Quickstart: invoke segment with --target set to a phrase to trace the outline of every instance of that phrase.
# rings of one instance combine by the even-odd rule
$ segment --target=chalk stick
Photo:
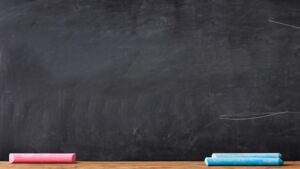
[[[242,157],[247,158],[282,158],[282,155],[279,153],[213,153],[212,156],[212,158],[234,158],[238,157],[239,158],[244,158]]]
[[[205,164],[208,166],[278,166],[283,164],[283,160],[282,160],[279,158],[218,158],[206,157],[205,160]]]
[[[9,162],[12,163],[75,163],[76,159],[76,154],[74,153],[10,153],[9,156]]]

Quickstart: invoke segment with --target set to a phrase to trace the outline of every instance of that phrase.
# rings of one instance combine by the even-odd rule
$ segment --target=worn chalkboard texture
[[[281,152],[287,160],[300,160],[300,0],[97,0],[0,0],[0,160],[7,160],[9,152],[76,152],[79,160],[200,160],[214,152]]]

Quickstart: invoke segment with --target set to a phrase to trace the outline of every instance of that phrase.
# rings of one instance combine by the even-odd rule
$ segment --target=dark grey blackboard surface
[[[200,160],[214,152],[282,152],[286,160],[300,160],[300,1],[296,0],[100,0],[0,0],[0,160],[7,160],[9,152],[76,152],[79,160]]]

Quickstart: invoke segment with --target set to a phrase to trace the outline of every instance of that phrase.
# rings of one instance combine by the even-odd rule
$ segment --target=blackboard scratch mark
[[[133,132],[132,133],[134,137],[136,135],[139,128],[138,127],[134,127],[136,128],[133,128]]]
[[[214,121],[213,121],[209,123],[202,127],[205,128],[206,128],[212,125],[213,125],[219,121],[216,120]]]
[[[273,23],[285,26],[297,29],[300,29],[300,27],[298,26],[293,25],[280,22],[270,19],[268,21],[272,23]]]
[[[78,5],[76,1],[74,1],[73,4],[74,9],[77,11],[79,11],[79,9]]]
[[[197,135],[192,139],[191,140],[189,143],[189,146],[188,147],[190,148],[194,146],[197,141],[198,141],[201,136],[200,132],[198,135]],[[212,121],[202,127],[202,130],[207,128],[213,125],[218,123],[219,121],[220,120],[215,120],[213,121]]]
[[[286,114],[293,113],[300,113],[298,112],[292,112],[287,111],[283,112],[270,112],[264,113],[248,114],[228,114],[220,115],[219,118],[221,120],[229,120],[236,121],[249,120],[258,119],[274,116]]]

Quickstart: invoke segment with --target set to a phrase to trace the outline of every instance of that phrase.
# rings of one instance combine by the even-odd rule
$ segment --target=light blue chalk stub
[[[212,158],[237,158],[235,157],[242,158],[282,158],[282,155],[279,153],[213,153],[212,156]]]
[[[208,166],[278,166],[283,165],[283,160],[282,160],[279,158],[218,158],[206,157],[205,160],[205,164]]]

